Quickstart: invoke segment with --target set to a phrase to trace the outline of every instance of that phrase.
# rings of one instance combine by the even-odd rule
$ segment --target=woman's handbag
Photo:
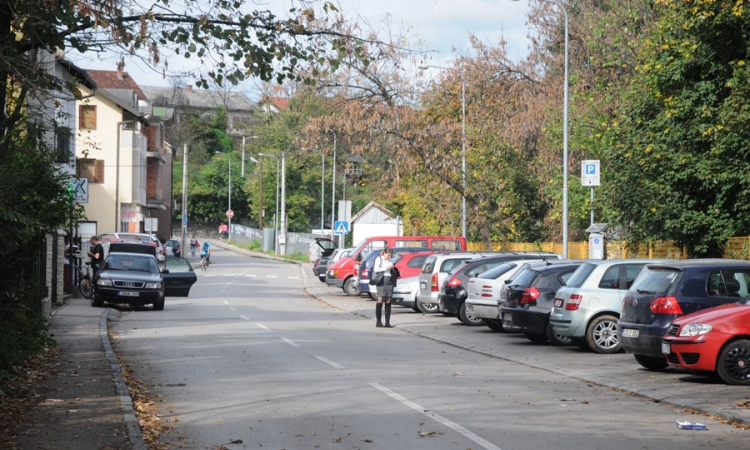
[[[375,272],[371,277],[369,283],[371,285],[377,286],[383,284],[384,274],[383,272]]]
[[[391,276],[393,280],[397,280],[401,278],[401,275],[399,269],[394,266],[391,270]]]

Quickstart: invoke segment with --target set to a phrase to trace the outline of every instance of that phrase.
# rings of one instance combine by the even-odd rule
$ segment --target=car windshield
[[[598,265],[590,263],[585,263],[580,266],[566,282],[565,285],[569,287],[577,288],[581,287],[588,277]]]
[[[632,290],[642,293],[666,293],[673,284],[679,279],[680,271],[675,269],[665,268],[647,268],[641,272],[631,287]]]
[[[102,270],[123,271],[132,271],[154,273],[158,273],[159,271],[156,260],[152,257],[145,256],[113,254],[108,257],[104,265]]]

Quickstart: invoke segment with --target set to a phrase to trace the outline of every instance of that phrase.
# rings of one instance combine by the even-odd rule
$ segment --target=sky
[[[528,44],[526,18],[530,0],[333,0],[347,16],[369,24],[370,28],[380,31],[391,29],[396,34],[400,32],[409,36],[412,44],[430,52],[431,58],[429,65],[450,66],[457,55],[453,48],[466,52],[470,50],[469,35],[474,34],[485,43],[496,44],[504,37],[508,42],[509,57],[517,61],[528,53]],[[170,80],[166,79],[139,60],[126,60],[126,70],[140,85],[170,86]],[[116,69],[116,58],[86,58],[71,56],[82,68]],[[269,9],[280,15],[292,5],[292,0],[246,0],[258,9]],[[252,97],[252,86],[241,86],[240,89]],[[170,67],[175,68],[180,62],[179,58],[170,58]],[[185,78],[186,85],[192,81]],[[437,68],[430,72],[439,72]]]

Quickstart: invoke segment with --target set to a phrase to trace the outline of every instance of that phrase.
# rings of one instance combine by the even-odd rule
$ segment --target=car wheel
[[[410,308],[412,309],[416,312],[420,312],[420,311],[416,303],[415,304],[415,305]]]
[[[611,354],[618,353],[621,349],[617,332],[617,328],[618,318],[612,315],[604,315],[596,318],[588,325],[586,332],[586,341],[589,347],[595,352],[601,354]]]
[[[475,316],[467,311],[467,307],[465,302],[462,302],[459,308],[459,315],[458,313],[459,318],[465,325],[470,326],[480,326],[485,324],[484,320]]]
[[[498,320],[485,320],[485,325],[487,325],[491,330],[501,332],[499,331],[503,331],[503,325],[502,321]]]
[[[557,346],[566,346],[572,344],[572,340],[570,337],[561,335],[554,332],[554,328],[548,323],[546,330],[546,335],[551,344]]]
[[[665,369],[669,365],[665,357],[657,357],[644,355],[634,354],[636,361],[645,368],[652,370],[661,370]]]
[[[357,296],[361,294],[359,289],[358,282],[352,277],[350,277],[345,280],[343,287],[343,290],[346,295],[351,296]]]
[[[532,342],[537,344],[546,343],[548,339],[547,335],[543,333],[533,333],[525,332],[524,335],[526,338]]]
[[[95,292],[91,292],[91,306],[94,307],[99,307],[103,306],[103,300],[102,300],[97,296]]]
[[[717,371],[722,380],[728,384],[733,385],[750,385],[750,340],[741,339],[729,343],[720,353],[717,363]]]
[[[163,296],[153,303],[153,309],[156,311],[161,311],[164,309],[165,303],[165,297]]]
[[[419,311],[425,314],[435,313],[438,312],[438,305],[434,304],[427,304],[417,301],[417,307]]]

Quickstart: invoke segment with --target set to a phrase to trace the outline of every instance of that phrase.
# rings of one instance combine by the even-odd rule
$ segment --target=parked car
[[[387,246],[393,249],[407,247],[426,247],[436,251],[443,250],[465,250],[467,241],[462,237],[458,236],[378,236],[367,238],[355,247],[350,256],[342,259],[328,268],[326,279],[326,285],[341,287],[346,294],[354,296],[360,294],[359,286],[355,274],[355,265],[361,261],[371,250],[381,249]]]
[[[414,311],[419,312],[419,310],[416,304],[416,295],[419,289],[419,276],[417,275],[411,277],[399,279],[393,291],[392,302],[393,304],[413,309]]]
[[[435,253],[431,251],[411,252],[404,252],[394,253],[391,259],[393,261],[401,276],[401,279],[397,280],[397,285],[402,283],[402,279],[408,279],[419,275],[426,258]],[[377,286],[369,285],[369,279],[368,277],[367,291],[373,299],[377,299]],[[415,310],[419,311],[415,303]]]
[[[580,346],[588,348],[599,354],[613,354],[621,351],[617,329],[617,325],[622,309],[622,299],[646,263],[665,262],[651,259],[627,259],[625,260],[591,260],[584,262],[557,292],[554,301],[554,307],[551,311],[549,321],[555,333],[570,338]]]
[[[509,261],[522,259],[535,260],[547,258],[554,259],[561,259],[560,255],[536,253],[503,252],[481,258],[467,261],[461,266],[455,268],[449,275],[441,286],[438,296],[438,308],[440,312],[456,315],[467,326],[477,326],[486,324],[483,319],[469,314],[465,304],[467,297],[467,286],[469,279],[474,277],[480,273]]]
[[[308,253],[309,261],[313,263],[319,260],[322,256],[330,256],[337,247],[337,245],[334,240],[327,238],[315,238],[310,243],[308,247]]]
[[[165,249],[166,247],[166,252],[167,256],[174,256],[181,257],[181,241],[174,239],[169,239],[164,244]]]
[[[165,296],[188,296],[190,288],[198,279],[188,262],[181,258],[170,258],[174,272],[170,272],[170,267],[160,270],[155,247],[147,242],[121,241],[110,243],[108,256],[104,260],[102,267],[96,274],[93,280],[94,289],[90,304],[95,307],[102,306],[104,302],[141,306],[151,304],[155,310],[164,310]]]
[[[553,345],[565,345],[571,342],[570,339],[555,334],[549,323],[549,315],[552,308],[556,292],[573,274],[582,263],[581,261],[568,261],[555,264],[551,263],[529,267],[518,273],[509,286],[507,297],[504,305],[500,309],[503,327],[507,331],[522,332],[531,342],[542,343],[549,340]]]
[[[672,323],[663,339],[662,350],[670,365],[684,368],[695,374],[717,374],[725,383],[733,385],[750,385],[750,300],[747,288],[749,281],[746,277],[742,283],[735,279],[724,280],[728,284],[736,284],[731,289],[743,298],[737,302],[706,309],[677,318]]]
[[[152,234],[144,233],[116,232],[104,233],[99,236],[100,241],[109,240],[116,240],[120,239],[123,240],[151,242],[157,247],[157,258],[159,262],[164,262],[166,255],[166,251],[163,245],[156,235]]]
[[[337,248],[330,254],[322,254],[318,260],[314,263],[313,272],[321,282],[325,283],[326,273],[328,267],[342,258],[348,257],[353,248]]]
[[[360,292],[370,293],[372,297],[375,290],[370,288],[369,283],[372,268],[376,259],[380,254],[383,249],[376,249],[368,253],[357,265],[355,270]],[[392,260],[397,262],[401,260],[397,256],[403,254],[408,253],[429,252],[431,255],[434,251],[426,247],[402,247],[393,249]],[[409,266],[404,268],[401,274],[403,279],[420,274],[422,264],[420,263],[419,267],[411,267],[418,262],[410,262]],[[401,265],[398,270],[402,270]],[[423,264],[424,259],[421,259]]]
[[[485,254],[474,252],[439,252],[426,258],[420,276],[420,289],[417,295],[417,305],[420,311],[424,313],[438,312],[438,296],[440,291],[440,287],[447,277],[450,272],[468,260],[482,257]]]
[[[506,281],[511,279],[519,270],[527,266],[528,260],[517,260],[504,263],[478,275],[468,280],[467,298],[465,303],[468,315],[483,319],[485,324],[491,329],[497,331],[502,331],[502,322],[500,319],[498,307],[501,295],[501,289],[506,285]]]
[[[633,354],[637,362],[647,369],[660,370],[668,366],[667,360],[662,352],[662,342],[673,321],[681,316],[712,307],[737,301],[739,296],[737,288],[747,292],[747,281],[750,276],[750,262],[741,260],[719,259],[693,259],[646,265],[623,299],[621,319],[618,323],[618,334],[623,349],[628,353]]]

